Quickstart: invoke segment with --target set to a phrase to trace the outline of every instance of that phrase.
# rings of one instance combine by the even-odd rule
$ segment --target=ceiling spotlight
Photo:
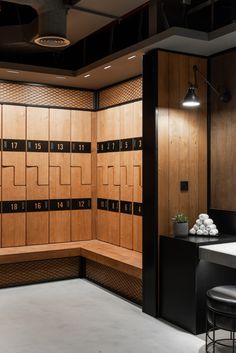
[[[104,69],[105,70],[109,69],[110,67],[111,69],[111,65],[107,65],[109,66],[105,66]]]
[[[91,76],[90,74],[87,74],[83,77],[86,78],[87,78]]]
[[[231,100],[231,96],[230,92],[226,89],[222,92],[219,92],[209,81],[205,76],[198,68],[195,64],[193,67],[194,79],[194,83],[189,82],[189,87],[186,95],[183,101],[182,100],[182,105],[185,107],[196,107],[200,105],[200,102],[196,94],[196,91],[198,87],[197,80],[197,73],[200,75],[203,80],[214,92],[218,97],[220,101],[226,103],[230,101]]]
[[[132,59],[136,58],[136,55],[131,55],[133,56],[128,57],[128,60],[132,60]]]
[[[70,43],[70,41],[66,38],[58,36],[42,36],[40,37],[39,37],[34,40],[35,44],[36,44],[40,46],[52,48],[60,48],[67,47]]]

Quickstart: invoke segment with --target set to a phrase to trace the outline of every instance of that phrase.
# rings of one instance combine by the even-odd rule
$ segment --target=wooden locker
[[[134,158],[134,175],[133,198],[133,213],[134,211],[133,220],[133,250],[140,252],[142,252],[142,152],[142,148],[141,150],[137,150],[133,152]],[[134,112],[133,129],[135,137],[143,137],[142,128],[142,101],[133,103],[134,107]]]
[[[71,164],[71,198],[77,200],[78,209],[71,211],[71,241],[87,240],[92,239],[92,213],[91,209],[86,209],[92,202],[86,199],[91,199],[91,169],[92,165],[91,154],[91,112],[79,111],[71,110],[71,139],[72,143]]]
[[[2,107],[0,104],[0,139],[2,139]],[[1,173],[2,175],[2,167],[0,167],[0,203],[2,199],[2,186],[1,188],[2,182],[2,178]],[[0,214],[0,246],[2,246],[2,214]],[[2,153],[0,153],[0,166],[2,166]]]
[[[106,185],[103,184],[103,168],[101,167],[97,169],[97,212],[96,223],[97,239],[102,241],[109,242],[110,242],[109,236],[108,221],[108,205],[109,193],[108,184]]]
[[[120,136],[120,111],[119,107],[115,107],[98,112],[97,123],[97,139],[98,143],[103,143],[100,147],[101,151],[98,151],[97,158],[97,163],[99,176],[98,192],[101,198],[106,198],[102,191],[104,191],[110,201],[109,202],[108,207],[109,211],[98,211],[98,218],[100,217],[97,226],[100,239],[116,245],[120,244],[119,234],[120,230],[120,215],[119,210],[120,188],[120,153],[112,150],[119,144]],[[102,231],[103,227],[107,227],[104,230],[104,235]],[[105,148],[107,152],[100,152]]]
[[[121,183],[121,193],[120,197],[122,210],[121,209],[120,236],[120,246],[131,249],[133,248],[133,221],[132,212],[133,204],[132,206],[133,196],[133,186],[134,182],[133,169],[134,160],[133,145],[133,137],[135,137],[133,128],[134,124],[134,109],[133,102],[129,104],[125,104],[120,107],[120,131],[122,142],[121,146],[122,150],[120,153],[120,161]]]
[[[27,245],[44,244],[49,242],[49,215],[48,211],[49,187],[49,178],[48,171],[49,155],[48,151],[49,143],[48,144],[49,136],[49,110],[46,108],[27,107],[27,152],[26,163],[27,167],[26,169],[27,187],[26,189],[28,205],[27,216]]]
[[[128,186],[127,179],[127,168],[123,167],[123,169],[121,166],[121,175],[120,198],[120,246],[125,248],[132,249],[133,247],[133,218],[132,213],[133,209],[132,205],[133,197],[133,188],[132,186]]]
[[[2,226],[2,247],[26,245],[26,216],[25,211],[26,189],[25,166],[26,168],[26,153],[25,128],[26,124],[25,111],[25,107],[10,105],[3,105],[2,110],[2,137],[3,141],[2,162],[2,197],[3,203]]]
[[[70,164],[71,166],[70,155],[70,134],[71,130],[70,123],[70,111],[62,109],[50,109],[49,130],[50,141],[49,174],[49,184],[50,206],[50,218],[49,235],[51,243],[60,242],[67,242],[71,240],[70,229],[70,215],[71,181]]]
[[[105,143],[102,147],[106,148],[107,146],[112,151],[112,146],[113,148],[112,141],[119,141],[120,137],[120,112],[119,107],[115,107],[98,112],[97,119],[97,139],[98,143],[101,142],[108,142],[107,144]],[[108,184],[108,168],[113,166],[114,170],[114,181],[115,185],[120,185],[120,156],[119,152],[107,152],[105,153],[97,153],[97,166],[103,168],[103,184]]]
[[[142,252],[142,168],[138,167],[134,167],[134,178],[133,199],[133,250],[140,252]]]

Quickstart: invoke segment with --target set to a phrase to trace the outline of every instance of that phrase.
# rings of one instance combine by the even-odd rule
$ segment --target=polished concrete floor
[[[84,280],[79,279],[0,290],[0,353],[7,353],[204,353],[204,339],[194,336],[165,323],[143,314],[140,308]]]

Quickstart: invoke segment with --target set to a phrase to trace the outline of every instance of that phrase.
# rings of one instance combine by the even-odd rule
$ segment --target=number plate
[[[60,141],[51,141],[50,144],[50,152],[55,152],[66,153],[70,153],[70,142]]]
[[[26,141],[24,140],[18,140],[8,139],[4,139],[3,142],[3,151],[21,152],[25,152],[26,150]]]
[[[30,152],[48,152],[49,148],[48,147],[48,141],[38,141],[28,140],[27,143],[27,151]]]

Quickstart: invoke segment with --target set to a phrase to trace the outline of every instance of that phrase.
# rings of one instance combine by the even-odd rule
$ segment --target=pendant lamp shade
[[[186,107],[196,107],[200,105],[200,102],[198,96],[196,94],[196,88],[192,85],[190,86],[189,87],[187,93],[182,103],[183,106]]]
[[[196,94],[196,89],[198,88],[197,77],[197,72],[203,80],[219,98],[220,102],[226,103],[230,101],[231,99],[231,93],[226,89],[225,88],[223,92],[219,92],[216,88],[198,68],[195,64],[193,67],[194,81],[193,83],[189,82],[189,87],[186,95],[183,101],[182,102],[182,106],[190,108],[193,107],[198,107],[200,104],[199,98]]]

